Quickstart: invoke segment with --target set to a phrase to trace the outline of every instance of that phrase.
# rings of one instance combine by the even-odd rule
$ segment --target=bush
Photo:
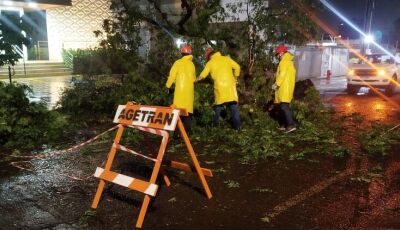
[[[99,48],[98,49],[74,50],[63,51],[64,60],[66,60],[67,52],[70,52],[73,56],[73,61],[72,66],[74,74],[95,75],[104,74],[124,74],[128,73],[131,68],[137,67],[138,60],[136,55],[131,55],[129,51],[123,50],[114,50],[112,51],[107,49]]]
[[[30,103],[26,95],[30,90],[29,86],[16,84],[6,84],[0,81],[0,144],[10,149],[29,150],[37,148],[43,144],[47,144],[56,140],[61,136],[63,128],[66,123],[65,119],[55,111],[48,111],[46,107],[45,103]]]
[[[85,76],[80,80],[74,80],[72,88],[65,89],[58,104],[60,111],[69,116],[70,122],[82,126],[87,126],[93,124],[109,123],[112,122],[116,109],[119,104],[125,104],[129,101],[135,101],[142,104],[155,105],[169,105],[168,98],[166,90],[162,90],[164,86],[162,82],[148,80],[143,77],[133,73],[132,74],[121,76]]]

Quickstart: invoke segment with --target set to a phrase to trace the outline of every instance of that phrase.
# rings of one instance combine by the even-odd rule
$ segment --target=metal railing
[[[48,41],[37,41],[37,45],[33,46],[35,47],[35,56],[36,60],[48,60],[49,58],[49,56],[48,51],[49,53],[48,45]]]
[[[18,54],[18,56],[19,54],[22,59],[24,56],[23,50],[18,46],[16,45],[12,45],[12,46],[14,53]]]
[[[21,58],[23,62],[24,71],[24,75],[26,78],[26,70],[25,59],[23,50],[18,46],[16,45],[12,45],[13,51],[14,53],[18,54]],[[11,82],[11,78],[10,76],[10,80]],[[15,76],[15,71],[14,74]]]
[[[72,70],[73,70],[73,62],[74,56],[72,52],[70,51],[72,50],[63,49],[63,54],[64,66]]]
[[[73,52],[74,50],[85,49],[90,49],[94,48],[98,46],[98,42],[96,41],[65,41],[62,43],[63,53],[63,58],[65,67],[70,68],[72,71],[73,69],[73,64],[74,56]]]

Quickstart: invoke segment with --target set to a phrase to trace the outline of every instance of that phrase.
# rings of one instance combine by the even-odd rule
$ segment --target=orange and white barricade
[[[213,176],[210,169],[201,168],[189,139],[179,116],[188,116],[186,111],[177,109],[172,107],[161,107],[155,106],[137,105],[129,102],[125,105],[119,105],[114,119],[114,123],[119,123],[117,133],[107,159],[104,169],[99,167],[96,170],[94,176],[100,179],[99,185],[92,204],[92,208],[97,208],[105,185],[105,181],[120,185],[144,194],[144,198],[136,225],[137,228],[141,228],[150,200],[150,196],[155,196],[157,192],[158,188],[156,181],[162,165],[167,165],[173,168],[186,171],[193,171],[197,173],[208,198],[211,199],[212,195],[204,176]],[[131,177],[111,171],[111,167],[116,154],[117,150],[128,152],[154,162],[154,167],[149,181],[146,181]],[[157,135],[162,136],[161,144],[156,158],[146,156],[119,144],[122,135],[125,128],[132,128]],[[193,164],[188,164],[175,161],[169,161],[163,162],[163,159],[169,137],[169,131],[174,131],[177,125]],[[168,187],[171,184],[168,178],[164,173],[163,177]]]

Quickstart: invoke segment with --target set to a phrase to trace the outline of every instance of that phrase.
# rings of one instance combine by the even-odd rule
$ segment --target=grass
[[[79,225],[80,229],[89,229],[88,219],[89,220],[91,218],[96,216],[96,211],[91,209],[90,210],[86,210],[82,216],[80,217],[79,221]]]
[[[223,184],[226,184],[228,188],[239,188],[240,186],[239,182],[232,180],[228,180],[223,182],[225,183]]]
[[[249,192],[266,193],[272,193],[273,191],[272,189],[266,188],[262,188],[259,187],[249,190]]]

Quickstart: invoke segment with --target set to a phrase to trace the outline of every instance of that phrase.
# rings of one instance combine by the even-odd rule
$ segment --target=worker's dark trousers
[[[239,104],[238,106],[237,102],[228,102],[230,103],[219,104],[221,105],[216,105],[213,107],[214,111],[213,122],[213,126],[215,127],[219,125],[219,120],[221,113],[225,106],[229,108],[231,112],[231,116],[233,128],[237,130],[239,130],[241,126],[241,123],[239,111]]]
[[[182,122],[184,127],[187,134],[189,135],[191,131],[190,122],[191,117],[190,119],[191,114],[189,112],[189,116],[180,116],[180,118]],[[174,139],[177,139],[181,137],[180,131],[179,131],[177,127],[176,129],[173,136]]]
[[[187,116],[180,116],[180,118],[182,122],[187,133],[188,134],[189,134],[191,130],[190,125],[190,114]]]
[[[291,127],[295,126],[295,122],[294,122],[290,108],[290,104],[288,103],[280,103],[280,107],[282,111],[283,115],[285,119],[285,126],[287,127]]]

